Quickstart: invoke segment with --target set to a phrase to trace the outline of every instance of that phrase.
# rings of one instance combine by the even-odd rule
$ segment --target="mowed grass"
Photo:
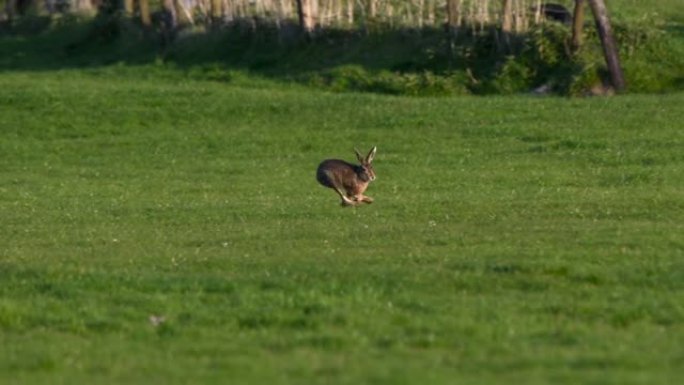
[[[73,72],[4,74],[0,78],[0,383],[17,384],[226,384],[546,384],[674,384],[684,373],[684,94],[585,99],[516,97],[410,98],[328,93],[269,85],[253,88],[177,79],[120,78]],[[341,208],[335,193],[316,184],[316,164],[327,156],[353,160],[353,146],[365,151],[377,144],[376,180],[367,191],[376,203],[358,208]]]

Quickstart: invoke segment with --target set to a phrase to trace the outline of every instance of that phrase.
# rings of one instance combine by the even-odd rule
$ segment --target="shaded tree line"
[[[108,8],[117,8],[127,15],[139,19],[142,24],[150,25],[153,12],[164,11],[170,12],[178,25],[216,24],[229,23],[238,19],[255,18],[277,22],[296,21],[306,33],[313,33],[317,28],[336,27],[366,26],[373,23],[380,23],[397,27],[421,27],[441,25],[445,23],[453,27],[472,25],[482,28],[508,20],[516,31],[523,31],[530,25],[542,22],[544,18],[555,19],[556,8],[565,9],[562,4],[546,4],[541,0],[0,0],[3,5],[1,15],[4,20],[12,19],[30,13],[40,13],[53,15],[61,13],[94,13],[106,3]]]
[[[454,37],[467,28],[474,35],[492,28],[500,30],[504,40],[513,35],[524,33],[532,26],[551,21],[566,24],[572,29],[571,50],[578,51],[583,43],[583,30],[585,26],[585,8],[589,5],[598,30],[613,85],[618,91],[625,87],[608,15],[604,0],[566,0],[564,4],[539,0],[4,0],[0,21],[10,22],[16,18],[30,14],[56,15],[70,12],[92,14],[97,12],[116,13],[138,21],[143,27],[152,28],[155,23],[167,32],[190,27],[217,28],[237,22],[249,22],[255,27],[263,23],[274,25],[279,29],[297,29],[303,36],[314,37],[318,31],[328,28],[358,28],[367,30],[379,25],[385,28],[406,28],[443,27]]]

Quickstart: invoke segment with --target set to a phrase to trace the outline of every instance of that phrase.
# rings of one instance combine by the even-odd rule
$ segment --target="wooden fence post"
[[[585,0],[575,0],[575,6],[573,14],[572,39],[572,48],[573,52],[577,52],[581,48],[583,37],[584,11]]]
[[[603,48],[604,54],[611,80],[612,85],[617,92],[623,91],[626,86],[623,73],[620,64],[618,52],[604,0],[588,0],[595,19],[598,32]]]

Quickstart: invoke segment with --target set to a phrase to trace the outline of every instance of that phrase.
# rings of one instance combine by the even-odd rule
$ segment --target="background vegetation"
[[[415,2],[409,2],[415,9],[404,9],[410,17],[399,17],[402,7],[394,6],[395,21],[381,17],[392,3],[382,1],[376,18],[362,18],[365,9],[356,7],[355,25],[331,24],[318,31],[311,41],[301,41],[293,19],[255,7],[240,7],[217,27],[207,24],[181,25],[172,31],[160,23],[143,28],[137,19],[117,13],[102,13],[94,19],[71,14],[60,17],[23,17],[4,24],[0,50],[0,66],[9,69],[49,69],[69,67],[97,67],[117,65],[145,65],[185,71],[195,77],[228,81],[236,75],[264,77],[339,91],[367,91],[394,94],[421,95],[469,94],[502,94],[536,92],[569,95],[584,95],[602,92],[606,77],[600,45],[590,18],[586,24],[586,43],[579,53],[573,54],[569,47],[570,32],[568,26],[553,22],[522,24],[508,42],[501,35],[496,2],[489,2],[486,23],[476,7],[465,1],[463,25],[454,36],[443,29],[443,8],[439,2],[423,2],[424,12],[418,12]],[[652,3],[621,0],[610,4],[629,91],[635,93],[680,91],[684,84],[684,7],[677,1]],[[527,10],[533,2],[520,2],[520,10]],[[571,8],[571,0],[564,3]]]

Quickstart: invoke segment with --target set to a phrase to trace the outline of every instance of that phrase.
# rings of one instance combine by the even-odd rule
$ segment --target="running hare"
[[[326,187],[334,189],[342,200],[341,205],[346,206],[357,205],[361,202],[372,203],[373,199],[363,194],[371,181],[375,180],[375,173],[371,164],[376,153],[377,148],[373,147],[366,157],[362,157],[358,150],[355,150],[357,158],[361,165],[355,165],[342,160],[334,159],[327,159],[320,163],[317,170],[316,177],[319,183]]]

